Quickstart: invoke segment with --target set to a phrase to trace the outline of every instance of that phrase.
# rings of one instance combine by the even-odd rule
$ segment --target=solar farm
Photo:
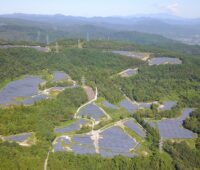
[[[52,152],[72,152],[76,154],[97,154],[107,158],[112,158],[118,155],[129,157],[134,157],[141,153],[141,147],[146,156],[147,153],[144,149],[146,144],[144,144],[147,132],[135,119],[126,117],[121,120],[112,121],[107,124],[104,124],[100,126],[101,122],[113,120],[107,111],[116,112],[117,115],[120,112],[125,112],[125,116],[130,116],[140,109],[151,109],[151,107],[154,102],[139,102],[133,101],[126,97],[120,102],[113,104],[104,99],[99,102],[97,100],[98,91],[94,92],[92,88],[88,86],[82,86],[88,98],[88,102],[79,107],[71,123],[65,124],[55,128],[54,131],[57,137],[52,144]],[[48,94],[52,91],[57,91],[61,92],[67,88],[75,88],[80,86],[75,84],[68,87],[52,87],[43,91],[38,91],[38,85],[44,81],[41,78],[36,76],[29,76],[22,79],[11,82],[0,93],[0,104],[11,103],[17,102],[12,98],[23,97],[22,104],[29,105],[41,100],[48,99]],[[194,133],[182,127],[183,122],[194,109],[185,108],[181,117],[177,119],[164,119],[159,121],[147,122],[153,127],[158,129],[162,139],[190,139],[195,137]],[[29,139],[33,137],[33,133],[25,133],[11,136],[1,137],[4,141],[16,142],[23,146],[28,146],[35,143],[28,143]],[[156,102],[159,105],[158,110],[166,111],[167,110],[171,110],[177,105],[177,101],[166,101],[162,103]],[[63,81],[71,78],[66,73],[57,71],[53,73],[53,82]],[[129,69],[124,72],[128,77],[137,72],[137,70],[131,70]],[[89,127],[89,132],[80,131],[84,128],[82,127]],[[99,128],[95,128],[99,126]]]
[[[75,135],[71,137],[65,136],[58,137],[54,142],[53,147],[54,152],[60,151],[64,151],[73,152],[76,154],[99,154],[104,157],[113,157],[117,155],[122,155],[128,157],[133,157],[136,155],[135,154],[131,152],[138,145],[137,141],[125,132],[120,127],[116,126],[111,126],[111,127],[91,133],[80,135]],[[96,139],[95,136],[99,136]]]
[[[36,76],[27,76],[27,77],[14,81],[10,83],[1,90],[3,91],[0,91],[0,105],[20,104],[22,103],[15,100],[20,97],[20,98],[25,99],[23,98],[28,98],[32,96],[34,96],[38,94],[38,88],[39,84],[43,82],[44,81],[40,78]]]
[[[167,101],[163,103],[164,104],[160,106],[159,109],[164,111],[169,110],[170,110],[177,105],[177,102],[175,101]]]
[[[157,58],[153,58],[149,60],[149,65],[156,65],[171,64],[182,64],[182,61],[181,60],[177,58],[163,57],[159,57]]]
[[[128,127],[129,128],[139,135],[140,137],[144,138],[146,136],[146,132],[144,130],[141,126],[141,124],[140,126],[137,122],[136,124],[133,120],[128,120],[124,122],[124,126]]]
[[[119,107],[108,102],[109,101],[104,101],[103,100],[102,105],[108,108],[115,109],[115,110],[119,109]]]
[[[29,75],[22,78],[18,79],[20,80],[15,80],[9,83],[1,90],[0,91],[0,106],[20,105],[31,105],[35,103],[36,102],[43,100],[48,99],[51,92],[55,91],[57,92],[61,92],[66,89],[75,88],[79,87],[74,81],[72,85],[64,87],[52,87],[48,89],[41,90],[39,89],[39,85],[47,83],[42,79],[41,80],[41,76],[37,76]],[[53,72],[53,77],[52,82],[55,82],[67,80],[72,81],[69,76],[65,73],[60,71],[57,71]]]
[[[70,79],[69,78],[69,77],[65,72],[59,71],[54,71],[53,74],[53,78],[52,82],[56,82],[66,80]]]
[[[100,121],[101,118],[105,117],[105,115],[103,111],[94,103],[91,103],[85,106],[80,109],[77,115],[79,117],[84,117],[89,118],[87,117],[94,119],[96,121]]]
[[[98,130],[94,130],[94,127],[98,125],[102,121],[112,119],[106,111],[101,106],[117,112],[124,108],[131,116],[140,109],[150,109],[153,102],[148,103],[132,101],[127,97],[118,104],[112,104],[106,100],[96,103],[97,97],[97,89],[95,93],[91,87],[85,85],[84,89],[88,97],[89,102],[80,107],[77,112],[72,123],[55,128],[53,132],[59,136],[52,143],[53,148],[53,152],[72,152],[76,154],[99,154],[103,157],[111,158],[118,155],[129,157],[133,157],[137,156],[142,144],[135,139],[139,137],[145,140],[146,132],[141,125],[137,123],[135,119],[126,119],[106,125]],[[43,100],[48,98],[48,93],[54,90],[58,91],[62,91],[69,87],[52,87],[49,89],[45,89],[42,93],[38,91],[38,85],[44,81],[36,76],[28,76],[23,79],[12,82],[5,87],[0,93],[0,103],[9,102],[13,103],[13,97],[23,96],[24,100],[21,102],[25,105],[30,105],[37,101]],[[174,139],[178,138],[185,139],[195,138],[194,133],[182,127],[183,122],[193,110],[188,108],[183,111],[182,116],[178,119],[166,119],[156,122],[149,122],[154,128],[158,128],[160,135],[162,139]],[[25,133],[17,135],[9,136],[1,138],[6,141],[16,142],[24,146],[30,146],[27,142],[34,135],[31,133]],[[170,110],[177,105],[177,101],[167,101],[159,105],[159,110]],[[53,82],[65,80],[69,77],[63,72],[54,72]],[[75,134],[85,126],[91,126],[92,131],[80,134]],[[72,89],[78,85],[73,85]],[[134,133],[133,135],[127,129]],[[16,91],[13,89],[19,89]],[[135,136],[139,136],[135,138]]]
[[[193,110],[194,109],[187,108],[183,110],[182,115],[180,118],[174,119],[166,119],[159,121],[154,122],[150,122],[150,125],[155,128],[158,128],[161,138],[166,139],[187,139],[194,138],[195,136],[195,134],[193,132],[182,127],[183,122],[189,115]]]
[[[103,157],[112,157],[117,155],[121,155],[129,157],[134,157],[135,155],[130,152],[130,151],[136,147],[137,143],[135,140],[125,133],[123,131],[121,128],[115,126],[110,128],[109,128],[104,131],[100,134],[101,136],[99,141],[100,153]]]
[[[138,105],[133,103],[127,99],[123,100],[120,104],[120,108],[121,107],[127,110],[129,113],[134,114],[135,111],[139,109],[139,106]]]
[[[21,134],[15,135],[4,137],[4,140],[11,141],[19,142],[23,142],[28,139],[28,138],[32,136],[32,134],[30,133],[25,133]]]
[[[57,137],[53,144],[53,152],[63,151],[66,152],[72,152],[76,154],[99,154],[103,157],[111,158],[115,156],[119,155],[127,157],[133,157],[137,155],[141,145],[126,129],[127,128],[142,138],[146,138],[146,133],[144,129],[133,119],[127,119],[123,120],[113,123],[111,123],[97,130],[93,130],[89,132],[81,134],[71,133],[79,130],[81,126],[87,124],[86,119],[89,119],[94,122],[91,127],[93,127],[100,122],[101,122],[103,117],[106,117],[105,113],[100,106],[93,102],[92,102],[85,105],[79,109],[77,113],[76,118],[85,117],[85,119],[78,119],[73,123],[67,126],[59,128],[55,128],[55,133],[63,135]],[[106,107],[117,111],[120,107],[112,104],[107,101],[103,101],[101,104]],[[141,103],[138,107],[149,107],[149,104],[145,103]]]
[[[131,114],[134,114],[137,110],[142,109],[149,109],[151,107],[152,103],[145,103],[143,102],[139,103],[141,102],[132,101],[128,99],[124,99],[119,105],[126,110]]]
[[[63,127],[59,127],[55,128],[54,132],[57,133],[62,134],[74,132],[80,130],[82,126],[87,125],[89,121],[85,119],[81,119],[77,120],[73,123],[69,125]]]
[[[1,137],[0,135],[0,139],[3,141],[7,141],[12,143],[13,142],[17,143],[22,146],[29,146],[35,144],[35,137],[34,133],[22,133],[20,134],[13,135],[7,136],[3,136]]]

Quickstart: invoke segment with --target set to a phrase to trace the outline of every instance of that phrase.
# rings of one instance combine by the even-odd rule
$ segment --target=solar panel
[[[131,120],[128,120],[124,122],[124,125],[132,130],[140,136],[144,138],[146,135],[145,131],[141,128],[143,127],[141,127],[136,123]]]
[[[112,127],[107,129],[100,133],[100,138],[98,141],[100,155],[103,157],[113,157],[117,155],[120,155],[128,157],[133,157],[137,155],[130,153],[130,149],[131,149],[137,146],[137,143],[122,130],[121,128],[117,127]],[[64,137],[57,138],[56,142],[54,142],[53,147],[55,152],[60,151],[67,151],[70,147],[71,151],[77,154],[94,154],[96,153],[96,149],[94,145],[94,143],[92,139],[92,135],[86,134],[83,135],[74,135],[71,140],[71,141],[67,139]],[[69,148],[68,149],[63,145],[67,144]]]
[[[65,137],[64,137],[60,136],[62,137],[57,138],[53,145],[54,152],[62,151],[66,151],[65,147],[64,146],[64,145],[68,145],[71,144],[71,141]]]
[[[149,65],[154,65],[169,64],[182,64],[182,61],[181,60],[177,58],[163,57],[159,57],[157,58],[153,58],[150,60],[149,61]]]
[[[65,73],[61,71],[56,71],[54,72],[53,73],[53,78],[52,82],[56,82],[66,80],[70,77]]]
[[[118,109],[120,109],[118,107],[112,104],[107,101],[103,101],[105,102],[102,102],[102,105],[109,108],[117,110]]]
[[[5,140],[17,142],[23,142],[27,140],[28,138],[32,136],[32,133],[25,133],[21,134],[15,135],[4,137]]]
[[[118,155],[125,155],[130,157],[134,157],[134,155],[130,153],[130,149],[134,148],[137,144],[134,140],[125,133],[124,132],[121,128],[115,126],[110,128],[109,128],[104,131],[100,134],[101,136],[101,138],[99,140],[100,154],[103,156],[108,157],[112,157]]]
[[[185,120],[193,110],[194,109],[187,108],[182,112],[182,116],[178,119],[167,119],[159,121],[157,123],[159,131],[161,137],[165,139],[178,138],[194,138],[195,136],[195,134],[193,132],[182,127],[183,120]]]
[[[38,88],[39,84],[43,82],[43,80],[36,76],[28,76],[24,78],[19,80],[13,81],[10,83],[4,88],[0,92],[0,104],[4,105],[9,104],[21,104],[21,103],[14,100],[19,97],[25,98],[26,97],[30,97],[38,94]]]
[[[78,120],[75,122],[69,125],[64,127],[57,128],[56,127],[54,131],[56,132],[54,133],[71,133],[71,132],[80,130],[82,126],[87,124],[87,121],[85,119],[81,119],[79,120]]]
[[[176,101],[167,101],[163,103],[163,107],[160,107],[159,109],[164,111],[169,110],[171,110],[175,105],[176,107],[177,103]]]
[[[139,109],[139,106],[136,104],[134,104],[127,99],[124,99],[120,104],[120,106],[127,110],[129,113],[134,114],[135,111]]]
[[[105,116],[103,111],[95,104],[93,103],[91,103],[82,108],[80,110],[78,113],[79,117],[80,116],[90,117],[96,120],[97,121],[98,121],[103,117]]]
[[[32,97],[25,99],[22,103],[25,105],[29,105],[34,104],[34,103],[48,98],[46,95],[40,94],[38,95],[36,95]]]

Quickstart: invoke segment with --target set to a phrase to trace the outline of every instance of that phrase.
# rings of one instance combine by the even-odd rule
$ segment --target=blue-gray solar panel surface
[[[20,104],[15,101],[16,98],[21,97],[25,98],[26,97],[30,97],[38,94],[38,88],[39,84],[43,82],[43,80],[36,76],[28,76],[24,78],[19,80],[14,81],[10,83],[0,91],[0,104],[4,105],[9,104]]]
[[[161,137],[166,139],[175,138],[194,138],[195,136],[195,134],[193,132],[182,127],[183,120],[185,120],[193,110],[193,109],[186,108],[183,112],[181,117],[178,119],[167,119],[159,121],[157,123],[159,131]]]
[[[124,125],[132,130],[140,136],[144,138],[146,135],[145,131],[141,128],[143,127],[141,127],[136,123],[131,120],[128,120],[124,122]]]
[[[122,155],[132,157],[136,156],[135,155],[130,153],[130,149],[134,148],[137,144],[134,140],[125,133],[124,132],[121,128],[115,126],[110,128],[109,128],[104,131],[101,133],[101,137],[99,140],[100,154],[104,157],[113,157],[117,155]]]
[[[23,142],[27,140],[28,138],[32,136],[32,133],[25,133],[21,134],[15,135],[4,137],[5,140],[17,142]]]
[[[118,109],[120,109],[118,107],[112,104],[107,101],[103,101],[105,102],[102,102],[102,105],[109,108],[117,110]]]
[[[57,71],[53,72],[53,78],[52,82],[56,82],[66,80],[68,79],[68,75],[65,73],[60,71]]]
[[[135,111],[139,109],[139,106],[136,104],[134,104],[127,99],[123,100],[120,104],[120,106],[127,110],[129,113],[134,114]]]
[[[75,135],[72,139],[74,143],[72,145],[71,149],[72,149],[74,153],[79,154],[95,154],[96,152],[93,142],[91,139],[91,136],[89,135]]]
[[[163,107],[159,109],[164,110],[171,110],[175,105],[176,107],[177,103],[176,101],[167,101],[163,103]]]
[[[115,126],[110,128],[109,128],[100,133],[99,146],[100,155],[103,157],[113,157],[117,155],[122,155],[128,157],[133,157],[136,155],[129,152],[131,151],[129,150],[137,146],[139,147],[139,145],[130,137],[120,128]],[[84,135],[74,135],[72,138],[72,142],[67,139],[63,137],[58,138],[54,144],[55,145],[53,145],[55,153],[57,151],[66,151],[65,146],[63,146],[63,143],[69,145],[67,146],[73,150],[71,151],[77,154],[94,154],[97,152],[96,151],[93,140],[91,139],[91,135],[86,134]]]
[[[96,120],[97,121],[98,121],[104,116],[105,116],[103,112],[96,104],[92,103],[89,104],[80,109],[79,113],[78,111],[78,116],[83,116],[90,117]]]
[[[163,57],[159,57],[157,58],[153,58],[149,61],[149,65],[154,65],[169,64],[182,64],[182,61],[180,59],[176,58]]]
[[[48,98],[46,95],[40,94],[26,99],[22,102],[24,105],[30,105],[35,103],[35,102],[43,100]]]
[[[59,137],[59,139],[58,137],[53,145],[54,152],[62,151],[66,151],[64,147],[66,147],[63,145],[67,145],[71,144],[71,141],[68,139],[64,137]]]
[[[84,119],[79,119],[81,120],[77,120],[73,123],[69,125],[68,126],[55,128],[55,133],[71,133],[71,132],[80,130],[83,125],[87,124],[87,121]]]

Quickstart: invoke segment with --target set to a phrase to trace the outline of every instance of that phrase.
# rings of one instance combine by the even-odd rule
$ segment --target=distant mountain
[[[143,15],[124,17],[94,17],[90,18],[69,16],[59,15],[61,14],[53,15],[43,15],[21,14],[12,14],[8,15],[0,15],[0,30],[6,27],[5,25],[8,23],[9,27],[14,26],[18,26],[18,31],[21,26],[32,28],[35,32],[39,31],[44,32],[51,32],[54,37],[59,36],[53,34],[66,35],[63,37],[74,37],[72,36],[79,37],[77,36],[83,37],[88,33],[94,38],[102,38],[109,37],[110,34],[118,32],[128,32],[135,31],[143,33],[147,33],[160,35],[171,39],[180,41],[185,43],[194,44],[200,44],[200,39],[199,41],[200,33],[200,19],[188,19],[166,14],[161,14]],[[41,29],[41,30],[34,29],[36,28]]]

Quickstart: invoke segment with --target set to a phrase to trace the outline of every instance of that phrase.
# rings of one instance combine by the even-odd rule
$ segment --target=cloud
[[[169,12],[175,14],[179,13],[179,4],[177,3],[173,3],[168,5],[162,6],[161,5],[161,10],[163,10],[167,12]]]

